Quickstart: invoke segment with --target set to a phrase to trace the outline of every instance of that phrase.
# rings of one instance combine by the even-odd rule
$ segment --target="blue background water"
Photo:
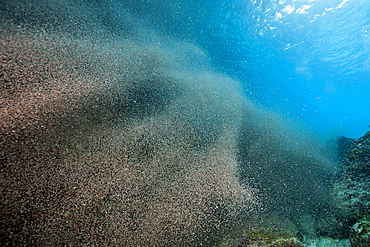
[[[133,4],[134,12],[141,18],[147,17],[152,24],[166,33],[170,33],[197,43],[207,50],[219,67],[242,82],[246,95],[258,103],[291,119],[298,120],[304,123],[314,131],[325,137],[340,135],[356,138],[363,135],[369,128],[370,116],[370,2],[366,0],[253,0],[184,1],[144,1]]]

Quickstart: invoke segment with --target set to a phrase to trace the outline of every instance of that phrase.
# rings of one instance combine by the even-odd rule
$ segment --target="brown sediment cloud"
[[[84,19],[75,8],[70,20],[63,19],[63,13],[57,14],[58,21],[77,24],[64,28],[47,24],[31,26],[3,23],[0,30],[1,68],[0,76],[1,192],[1,244],[18,245],[63,245],[174,246],[216,245],[224,234],[239,226],[242,221],[257,214],[257,206],[266,207],[272,212],[280,212],[279,216],[294,218],[298,209],[303,212],[300,216],[306,217],[305,212],[313,213],[326,204],[325,170],[320,169],[328,163],[312,146],[293,134],[279,118],[256,107],[243,96],[239,83],[214,69],[206,53],[189,43],[171,39],[143,26],[135,34],[116,36],[86,17],[90,21],[79,27],[78,18]],[[72,35],[65,31],[73,26]]]
[[[253,190],[246,186],[242,188],[236,175],[235,140],[239,120],[240,96],[233,88],[233,81],[220,74],[189,72],[180,53],[167,48],[155,47],[127,40],[96,45],[87,40],[78,40],[62,35],[55,37],[49,34],[20,29],[2,32],[1,93],[1,110],[3,143],[6,148],[2,155],[1,181],[2,185],[2,243],[29,244],[54,244],[59,245],[72,243],[114,245],[195,245],[199,243],[216,243],[224,231],[232,228],[239,212],[253,205],[256,200]],[[200,53],[193,45],[185,44],[179,50],[186,48],[188,53]],[[223,85],[217,85],[221,79]]]

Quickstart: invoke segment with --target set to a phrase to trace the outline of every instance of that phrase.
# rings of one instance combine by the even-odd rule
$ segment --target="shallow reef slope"
[[[369,200],[370,194],[369,190],[370,184],[369,180],[370,150],[370,132],[368,131],[364,136],[353,141],[345,156],[342,158],[340,170],[334,184],[334,194],[339,207],[344,210],[347,220],[351,221],[355,221],[370,214],[370,204]]]
[[[343,211],[343,222],[351,229],[349,238],[353,246],[357,246],[361,247],[370,245],[370,191],[370,141],[370,130],[365,135],[353,141],[341,161],[340,170],[335,179],[333,187],[333,194],[339,209]]]
[[[321,208],[330,208],[326,181],[331,163],[303,138],[287,128],[278,117],[255,106],[243,96],[239,83],[213,69],[208,55],[194,44],[170,38],[145,21],[133,18],[124,4],[115,5],[113,1],[2,1],[0,5],[1,15],[0,33],[1,67],[0,82],[1,154],[1,245],[109,245],[192,246],[201,244],[213,246],[227,233],[263,210],[282,215],[296,222],[307,215],[317,215]]]

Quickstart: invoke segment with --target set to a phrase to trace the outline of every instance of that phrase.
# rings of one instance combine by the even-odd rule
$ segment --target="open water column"
[[[68,0],[5,0],[0,2],[0,166],[1,216],[0,243],[4,246],[294,246],[325,244],[350,246],[349,235],[355,220],[347,221],[333,194],[333,182],[340,169],[334,145],[324,142],[341,134],[357,138],[365,132],[366,115],[357,113],[369,110],[368,91],[369,52],[358,44],[360,36],[368,49],[368,26],[363,19],[352,28],[345,25],[341,34],[362,31],[357,40],[340,40],[316,23],[326,23],[327,19],[355,1],[359,10],[364,11],[365,2],[358,0],[330,3],[323,1],[274,1]],[[336,118],[343,106],[353,121],[347,122]],[[353,107],[346,108],[345,103],[353,100]],[[302,116],[302,103],[309,114]],[[346,91],[342,86],[360,89]],[[326,38],[327,49],[321,46]],[[348,41],[353,41],[344,53]],[[349,84],[356,79],[357,85]]]

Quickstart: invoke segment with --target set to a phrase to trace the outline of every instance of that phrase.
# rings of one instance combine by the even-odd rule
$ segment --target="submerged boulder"
[[[353,231],[352,232],[350,241],[351,241],[352,246],[365,247],[370,246],[370,217],[366,217],[356,222],[356,223],[352,228]]]
[[[355,140],[344,157],[341,162],[340,171],[336,178],[333,187],[333,194],[339,208],[342,212],[344,217],[343,223],[346,225],[350,238],[351,244],[354,246],[370,246],[369,224],[370,208],[370,130],[364,136]]]
[[[355,221],[369,214],[370,212],[370,130],[362,137],[356,140],[342,160],[341,163],[340,171],[334,184],[334,195],[340,208],[344,209],[346,218],[351,221]]]

